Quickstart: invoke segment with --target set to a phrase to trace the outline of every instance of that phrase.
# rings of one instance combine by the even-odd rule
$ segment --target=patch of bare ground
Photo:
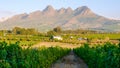
[[[82,59],[76,56],[72,50],[68,55],[64,56],[63,58],[59,60],[50,67],[52,68],[89,68],[87,66]]]
[[[54,42],[41,42],[32,46],[34,48],[42,47],[43,46],[48,47],[52,47],[50,46],[55,47],[57,46],[65,48],[69,48],[74,49],[72,48],[80,47],[82,45],[78,45],[66,43]]]

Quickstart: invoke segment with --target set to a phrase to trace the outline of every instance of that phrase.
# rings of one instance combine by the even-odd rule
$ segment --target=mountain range
[[[39,10],[29,13],[30,14],[25,13],[16,15],[11,17],[6,20],[2,21],[0,21],[0,30],[5,30],[3,29],[10,30],[15,27],[32,28],[34,28],[42,32],[45,32],[50,30],[58,26],[59,26],[64,30],[82,29],[98,30],[103,31],[120,31],[120,20],[115,20],[104,17],[95,13],[89,8],[86,6],[82,6],[77,8],[73,10],[73,9],[69,7],[67,8],[55,9],[50,5],[48,5],[45,9],[41,11]]]

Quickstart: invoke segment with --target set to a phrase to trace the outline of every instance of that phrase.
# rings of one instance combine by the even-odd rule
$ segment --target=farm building
[[[53,39],[59,40],[63,40],[64,39],[60,36],[53,36]]]

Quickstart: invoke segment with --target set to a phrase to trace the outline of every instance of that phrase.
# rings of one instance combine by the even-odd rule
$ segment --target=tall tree
[[[56,27],[52,30],[58,33],[62,32],[61,31],[61,27],[59,26]]]

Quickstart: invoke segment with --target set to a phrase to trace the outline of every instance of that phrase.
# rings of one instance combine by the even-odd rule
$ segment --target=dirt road
[[[72,48],[80,47],[80,45],[71,44],[67,43],[54,42],[41,42],[32,46],[34,48],[43,47],[41,46],[50,47],[52,46],[53,47],[57,46],[65,48],[69,48],[74,49]]]
[[[68,55],[64,56],[63,58],[59,60],[55,63],[53,64],[51,68],[88,68],[86,64],[84,63],[82,59],[78,58],[73,52],[72,50]]]

